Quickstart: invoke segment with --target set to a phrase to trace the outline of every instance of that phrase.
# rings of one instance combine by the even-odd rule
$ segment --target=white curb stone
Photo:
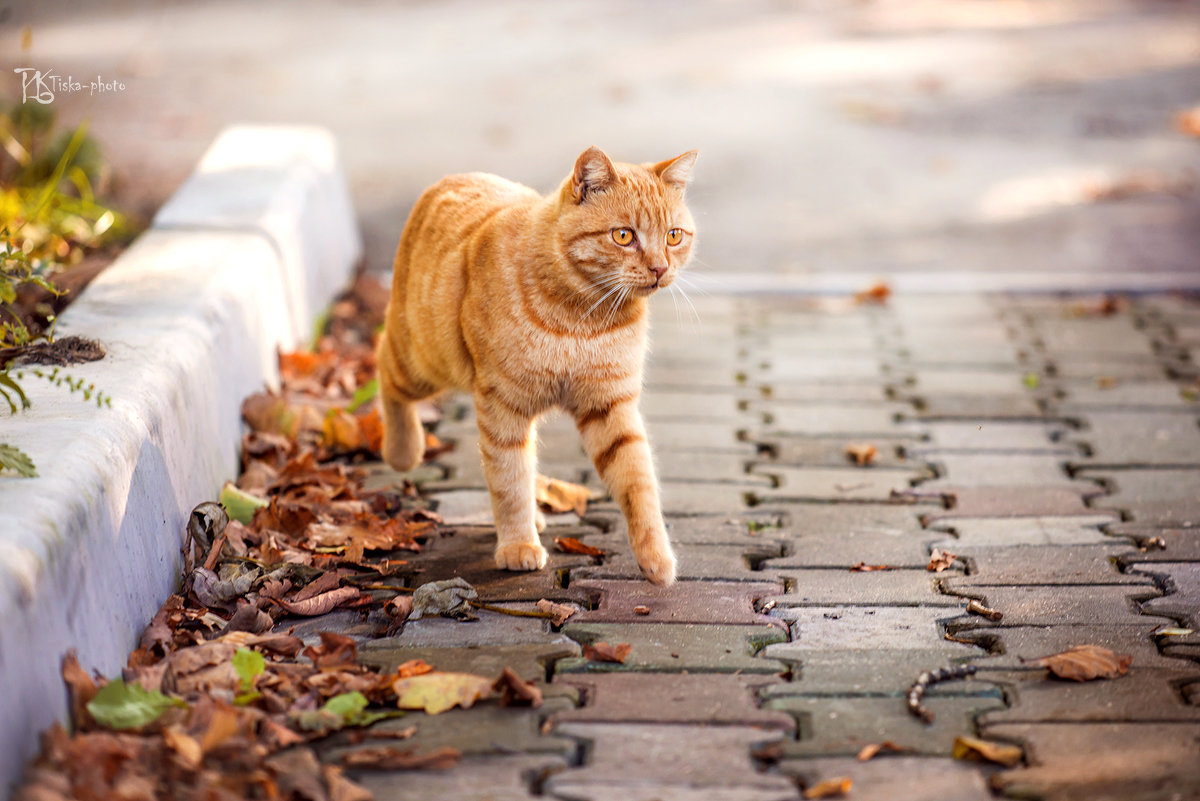
[[[4,419],[0,439],[24,449],[38,466],[38,479],[0,478],[0,779],[1,798],[37,746],[37,733],[65,716],[66,700],[59,667],[64,652],[74,647],[85,670],[117,675],[145,625],[178,582],[183,534],[188,513],[198,502],[214,499],[222,483],[236,474],[241,400],[266,384],[277,385],[276,347],[291,348],[308,338],[313,320],[352,273],[362,245],[332,136],[318,128],[236,127],[223,132],[192,176],[162,210],[153,224],[61,317],[57,333],[98,338],[109,352],[104,360],[63,369],[111,396],[111,409],[27,375],[23,383],[33,404],[29,411]]]

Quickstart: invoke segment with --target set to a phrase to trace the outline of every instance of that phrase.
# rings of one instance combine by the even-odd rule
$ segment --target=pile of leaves
[[[403,665],[392,675],[358,665],[355,639],[321,631],[320,642],[307,645],[288,631],[290,622],[340,609],[354,610],[381,635],[396,631],[412,609],[412,598],[402,584],[403,554],[418,551],[439,521],[423,508],[412,485],[368,491],[356,462],[378,456],[380,418],[371,407],[374,334],[381,324],[387,294],[377,282],[361,277],[333,308],[311,352],[281,354],[282,391],[260,393],[245,400],[241,475],[222,492],[223,504],[201,503],[189,518],[182,592],[169,598],[146,629],[121,676],[110,680],[87,675],[69,655],[62,668],[71,696],[71,732],[58,725],[44,735],[43,748],[16,797],[22,801],[68,799],[368,799],[371,795],[344,775],[342,765],[321,765],[309,743],[334,731],[401,714],[413,676],[439,675],[424,663]],[[458,753],[444,749],[424,755],[390,745],[356,754],[352,767],[434,767],[452,764]],[[523,686],[517,681],[494,686],[508,696]],[[477,697],[494,691],[490,684],[473,689]]]

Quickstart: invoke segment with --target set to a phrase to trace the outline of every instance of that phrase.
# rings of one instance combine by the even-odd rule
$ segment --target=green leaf
[[[0,443],[0,471],[11,470],[24,477],[34,477],[38,475],[34,464],[28,455],[15,446]]]
[[[226,482],[220,494],[219,502],[226,510],[231,518],[245,524],[249,524],[252,520],[255,510],[268,505],[268,501],[243,491],[230,482]]]
[[[21,387],[15,380],[11,378],[7,371],[0,372],[0,385],[9,389],[16,393],[21,403],[21,408],[29,408],[31,404],[28,398]]]
[[[262,697],[262,693],[258,691],[251,691],[236,694],[233,702],[235,706],[245,706],[250,704]]]
[[[1039,375],[1031,372],[1026,374],[1023,378],[1023,382],[1026,387],[1030,389],[1036,389],[1041,383]]]
[[[232,664],[242,683],[243,692],[249,692],[253,687],[255,678],[264,672],[266,665],[265,660],[261,653],[245,648],[239,648],[232,658]]]
[[[120,730],[140,728],[158,719],[171,706],[186,708],[187,704],[181,700],[166,696],[159,692],[146,690],[136,684],[127,684],[118,677],[102,687],[87,706],[88,711],[97,722],[111,729]]]
[[[341,718],[342,725],[367,726],[385,718],[400,717],[405,713],[395,710],[367,712],[368,700],[361,692],[356,691],[340,694],[330,698],[319,711],[323,713],[335,715]]]
[[[372,401],[378,393],[379,388],[378,379],[374,378],[356,390],[347,409],[348,413],[354,413],[362,406]]]

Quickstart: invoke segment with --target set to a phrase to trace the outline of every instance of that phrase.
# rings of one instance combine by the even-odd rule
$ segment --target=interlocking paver
[[[679,544],[756,546],[765,542],[774,543],[784,537],[783,522],[780,515],[769,511],[761,514],[705,516],[665,517],[671,541]]]
[[[1122,511],[1127,519],[1140,524],[1170,527],[1200,524],[1200,469],[1092,470],[1080,470],[1080,475],[1089,478],[1101,478],[1113,485],[1114,491],[1110,496],[1096,499],[1093,505],[1097,509]]]
[[[624,663],[598,662],[580,658],[560,660],[555,666],[558,673],[617,671],[743,673],[780,673],[786,668],[781,662],[755,655],[766,645],[787,640],[787,636],[779,627],[768,625],[758,626],[642,623],[638,624],[568,623],[562,628],[562,633],[584,645],[605,641],[610,644],[627,643],[632,644],[632,651]]]
[[[952,492],[953,504],[951,508],[929,512],[925,518],[927,523],[964,518],[1072,517],[1102,514],[1100,510],[1085,506],[1085,499],[1100,496],[1104,492],[1099,486],[1080,481],[1078,488],[1055,487],[1045,488],[1027,485],[996,487],[957,488]]]
[[[773,580],[773,576],[765,575],[752,567],[765,560],[780,555],[783,547],[777,542],[765,540],[745,545],[700,545],[677,543],[674,548],[677,559],[677,578],[683,581],[706,580],[744,581],[753,582]],[[628,580],[642,580],[642,574],[633,555],[623,543],[617,543],[618,550],[614,549],[601,564],[574,568],[571,574],[573,578]],[[585,544],[594,544],[594,538],[585,538]],[[611,535],[605,538],[606,542],[612,542]]]
[[[584,580],[572,581],[573,587],[596,593],[599,599],[595,608],[581,613],[572,618],[573,622],[624,623],[680,623],[759,624],[778,625],[780,620],[755,612],[754,602],[765,597],[782,594],[783,584],[763,582],[682,581],[669,588],[656,587],[644,581],[598,580]]]
[[[1200,678],[1200,672],[1183,667],[1171,670],[1134,668],[1118,679],[1083,682],[1065,681],[1047,677],[1044,671],[988,671],[981,677],[991,681],[1003,682],[1010,695],[1012,707],[988,712],[980,718],[982,724],[1046,722],[1077,722],[1200,721],[1200,710],[1186,703],[1170,682],[1186,678]]]
[[[752,483],[752,480],[743,485],[724,483],[709,483],[694,481],[684,481],[662,480],[660,484],[660,498],[664,515],[711,515],[725,513],[734,514],[749,510],[747,500],[763,489],[763,485]]]
[[[569,722],[646,723],[712,725],[744,725],[764,729],[794,730],[796,721],[788,714],[759,708],[755,701],[757,689],[776,679],[759,676],[743,676],[724,674],[679,675],[673,674],[598,673],[594,674],[562,674],[555,678],[555,684],[566,684],[580,690],[586,700],[582,706],[558,712],[553,719],[555,724]]]
[[[989,454],[967,453],[940,453],[925,456],[939,468],[938,479],[920,482],[922,491],[951,491],[961,488],[1008,486],[1023,484],[1037,486],[1041,488],[1062,487],[1070,489],[1077,486],[1077,482],[1070,478],[1064,470],[1065,460],[1061,456],[1053,454],[1040,455],[1019,453]]]
[[[1200,412],[1200,402],[1195,393],[1188,392],[1180,383],[1163,380],[1107,380],[1101,383],[1091,382],[1071,386],[1064,399],[1054,405],[1061,414],[1082,416],[1097,410],[1130,410],[1195,414]]]
[[[1148,614],[1163,615],[1181,620],[1193,628],[1200,628],[1200,562],[1155,562],[1151,564],[1138,564],[1131,569],[1140,574],[1153,577],[1167,577],[1167,594],[1162,597],[1152,599],[1143,603],[1142,607]]]
[[[1002,724],[982,727],[985,737],[1025,743],[1028,766],[1002,772],[993,778],[992,784],[1012,797],[1039,797],[1054,801],[1154,799],[1158,801],[1193,798],[1200,794],[1200,762],[1196,758],[1200,723],[1157,723],[1136,723]]]
[[[923,457],[929,454],[953,451],[984,452],[1058,453],[1077,454],[1079,449],[1056,441],[1067,430],[1064,426],[1056,422],[1038,423],[1000,421],[970,422],[936,421],[923,424],[922,428],[927,434],[928,440],[909,447],[910,454]]]
[[[667,459],[659,468],[659,478],[667,483],[684,482],[713,483],[714,482],[736,484],[748,488],[755,486],[769,486],[770,482],[766,477],[754,475],[748,472],[748,461],[745,456],[734,453],[700,452],[681,454],[679,458]]]
[[[1126,524],[1121,523],[1108,525],[1105,531],[1114,537],[1125,537],[1139,546],[1138,550],[1120,558],[1123,564],[1146,562],[1200,561],[1200,527],[1149,527],[1136,524]]]
[[[1139,613],[1136,600],[1159,596],[1159,592],[1149,585],[1143,587],[1115,585],[1087,586],[1055,586],[1030,585],[1026,586],[975,586],[958,590],[948,589],[966,596],[982,598],[985,605],[1004,614],[999,626],[1044,625],[1087,625],[1102,621],[1110,625],[1134,625],[1147,622]],[[1164,617],[1156,622],[1166,622]]]
[[[468,757],[449,770],[409,771],[398,772],[378,771],[363,771],[356,774],[355,780],[374,794],[377,801],[411,801],[415,799],[455,799],[461,801],[535,801],[545,796],[533,789],[543,777],[566,769],[568,763],[560,757],[544,755],[510,755]]]
[[[1200,427],[1195,416],[1144,411],[1104,411],[1094,410],[1086,413],[1087,428],[1077,433],[1074,438],[1088,446],[1089,455],[1072,460],[1082,465],[1200,465]]]
[[[951,632],[956,639],[974,641],[990,649],[989,653],[981,654],[974,660],[981,670],[1008,669],[1043,670],[1029,667],[1022,659],[1034,659],[1062,652],[1079,645],[1095,645],[1132,656],[1132,667],[1145,668],[1179,669],[1179,663],[1160,654],[1151,634],[1159,621],[1153,618],[1140,618],[1137,623],[1116,624],[1100,620],[1091,625],[1083,624],[973,628],[961,628],[962,625],[979,626],[981,618],[964,618],[949,625]]]
[[[1018,420],[1040,419],[1044,416],[1037,398],[1031,392],[1023,395],[1004,395],[998,396],[965,394],[961,395],[945,395],[915,396],[918,400],[916,411],[907,413],[919,421],[965,419],[979,421]]]
[[[886,502],[908,489],[916,482],[933,474],[921,469],[907,469],[860,467],[795,467],[771,464],[759,464],[754,467],[756,473],[769,475],[777,479],[778,487],[754,489],[754,495],[760,503],[813,500]]]
[[[776,574],[788,582],[789,594],[776,597],[777,607],[800,606],[858,605],[929,606],[960,607],[967,603],[963,599],[941,594],[938,589],[938,575],[924,570],[884,570],[857,572],[846,569],[781,569],[774,571],[763,571],[764,578]]]
[[[856,759],[833,757],[783,760],[778,767],[782,773],[802,780],[808,788],[824,780],[847,776],[852,782],[852,798],[857,801],[990,801],[993,797],[988,789],[984,772],[977,764],[943,758],[889,756],[864,762]]]
[[[387,640],[371,642],[360,647],[359,660],[388,673],[394,672],[400,664],[419,658],[440,671],[473,673],[486,676],[497,676],[507,667],[527,681],[544,679],[556,660],[581,655],[578,643],[560,635],[546,637],[546,642],[522,643],[507,645],[478,645],[446,647],[398,645]]]
[[[1067,516],[1057,517],[966,517],[931,523],[930,528],[932,532],[953,533],[953,537],[938,540],[932,544],[956,552],[959,548],[1033,545],[1057,546],[1102,544],[1112,543],[1112,539],[1100,529],[1115,520],[1110,514],[1074,517]]]
[[[961,557],[968,557],[973,565],[969,576],[947,576],[946,585],[953,588],[1000,584],[1017,585],[1035,584],[1051,585],[1151,584],[1146,578],[1119,572],[1116,561],[1119,556],[1137,551],[1129,546],[1115,543],[1105,545],[1037,546],[1012,545],[1005,547],[959,547],[955,552]]]
[[[754,746],[779,741],[780,733],[749,727],[590,723],[574,723],[555,727],[559,733],[588,741],[588,762],[582,767],[554,774],[545,784],[548,794],[569,801],[654,801],[795,801],[800,797],[794,784],[784,777],[756,772],[749,755]]]
[[[756,436],[756,440],[769,451],[769,458],[760,459],[758,472],[769,473],[772,465],[843,467],[853,462],[847,453],[847,446],[854,444],[873,444],[876,448],[876,455],[871,463],[874,468],[909,468],[922,466],[922,460],[915,457],[915,451],[922,443],[916,438],[897,439],[893,437],[876,439],[871,437],[853,438],[842,436],[827,437],[823,436],[806,437],[786,436]]]
[[[873,434],[895,435],[895,418],[909,409],[902,403],[853,404],[839,403],[786,404],[778,402],[755,402],[751,408],[764,410],[769,420],[760,426],[767,436],[780,434],[822,436],[840,435],[869,437]]]
[[[897,697],[813,697],[797,696],[772,699],[765,704],[765,708],[787,712],[798,717],[800,733],[799,740],[783,744],[784,757],[811,756],[854,756],[865,746],[889,740],[919,755],[950,756],[955,736],[970,732],[972,718],[980,712],[1003,707],[1004,701],[997,697],[926,697],[925,704],[936,717],[930,725],[908,712],[904,699]]]

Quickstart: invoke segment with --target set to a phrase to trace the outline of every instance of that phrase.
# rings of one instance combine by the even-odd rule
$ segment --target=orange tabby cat
[[[675,578],[675,559],[662,518],[654,467],[638,405],[646,345],[648,296],[671,283],[689,258],[695,227],[683,197],[697,153],[693,151],[654,165],[615,164],[595,146],[579,156],[573,172],[556,191],[544,197],[529,188],[489,174],[450,175],[425,191],[410,214],[395,259],[393,286],[378,358],[384,425],[383,456],[396,470],[410,470],[422,461],[425,440],[414,402],[447,387],[474,392],[482,458],[497,530],[496,565],[508,570],[534,570],[545,566],[547,555],[537,536],[544,523],[535,505],[536,448],[535,421],[546,410],[560,406],[573,415],[590,458],[627,518],[630,543],[643,574],[656,584],[670,584]]]

